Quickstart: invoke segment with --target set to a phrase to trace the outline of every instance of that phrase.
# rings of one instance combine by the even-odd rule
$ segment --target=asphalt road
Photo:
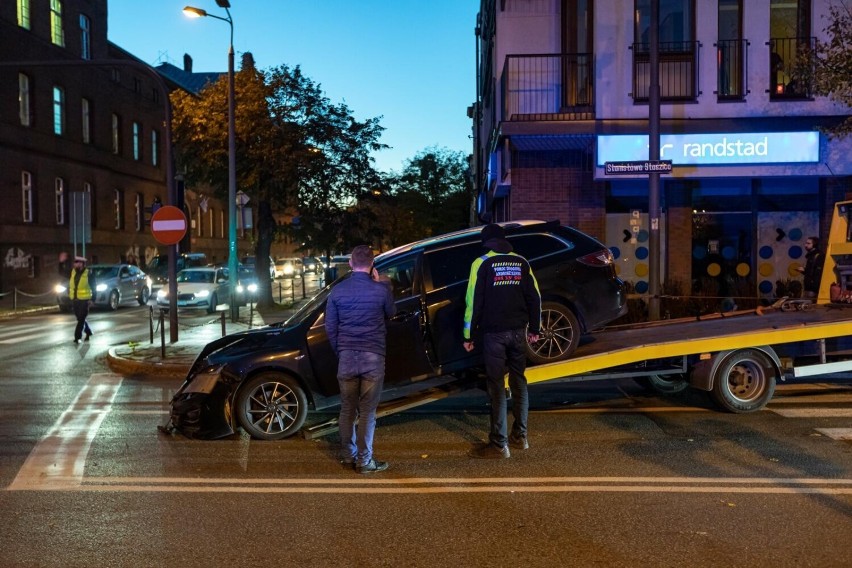
[[[691,391],[678,398],[660,398],[644,392],[633,381],[538,385],[532,388],[531,448],[500,461],[472,460],[465,455],[472,444],[484,438],[488,422],[485,394],[476,390],[378,421],[376,456],[391,463],[390,471],[362,477],[336,463],[336,435],[311,440],[296,438],[280,442],[258,442],[241,435],[218,441],[201,441],[158,433],[179,380],[152,377],[128,378],[108,372],[103,359],[108,347],[148,333],[144,308],[92,315],[95,335],[89,344],[72,345],[73,317],[46,313],[0,323],[0,488],[4,525],[0,533],[0,567],[302,565],[306,566],[847,566],[852,524],[852,382],[781,386],[768,409],[744,416],[717,412],[702,393]]]

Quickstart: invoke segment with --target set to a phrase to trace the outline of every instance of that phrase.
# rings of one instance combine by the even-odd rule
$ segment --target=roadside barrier
[[[56,293],[52,290],[39,294],[31,294],[15,288],[11,292],[0,293],[0,300],[4,300],[7,296],[11,296],[12,304],[12,310],[16,312],[19,308],[46,307],[56,306],[55,301],[51,301],[46,304],[34,301],[26,302],[22,300],[29,299],[36,300],[40,298],[45,298],[49,296],[55,296]]]

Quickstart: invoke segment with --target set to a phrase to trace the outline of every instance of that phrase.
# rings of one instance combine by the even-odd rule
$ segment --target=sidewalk
[[[221,318],[220,314],[214,314],[204,323],[193,325],[184,325],[179,322],[178,341],[170,344],[169,337],[168,318],[165,322],[165,344],[163,348],[161,331],[155,327],[154,342],[152,344],[147,336],[143,342],[132,342],[110,348],[107,357],[107,362],[111,370],[122,375],[151,375],[176,378],[184,378],[201,349],[208,343],[223,336]],[[239,320],[231,323],[229,313],[225,313],[225,331],[226,335],[260,327],[288,319],[300,307],[300,303],[288,308],[277,305],[269,309],[254,312],[250,322],[250,312],[248,307],[241,308]]]

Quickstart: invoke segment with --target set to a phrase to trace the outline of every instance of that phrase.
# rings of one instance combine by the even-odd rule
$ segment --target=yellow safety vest
[[[72,269],[69,285],[69,295],[71,299],[88,300],[92,298],[92,292],[88,281],[89,273],[88,269],[84,268],[80,277],[78,286],[76,282],[77,269]]]

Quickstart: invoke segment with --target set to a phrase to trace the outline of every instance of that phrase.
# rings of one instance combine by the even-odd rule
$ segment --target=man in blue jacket
[[[389,463],[373,459],[372,449],[376,418],[376,410],[380,400],[385,372],[386,336],[386,320],[394,314],[395,308],[391,287],[387,283],[381,282],[373,265],[374,257],[370,246],[360,245],[353,249],[349,263],[352,270],[351,276],[336,285],[329,295],[325,316],[326,333],[333,349],[338,356],[338,378],[341,400],[339,427],[341,443],[341,462],[364,474],[387,470]]]
[[[463,336],[465,349],[469,352],[474,348],[473,333],[479,334],[483,342],[483,357],[487,378],[487,389],[491,406],[489,442],[473,449],[469,453],[472,457],[497,459],[510,457],[509,445],[517,449],[528,449],[527,422],[529,403],[525,370],[527,341],[534,343],[539,340],[541,311],[541,297],[536,280],[526,259],[512,251],[512,245],[506,240],[503,228],[497,224],[488,224],[481,230],[481,239],[488,252],[473,261],[467,289]],[[507,436],[507,404],[504,381],[507,368],[513,401],[513,422],[511,435]]]

